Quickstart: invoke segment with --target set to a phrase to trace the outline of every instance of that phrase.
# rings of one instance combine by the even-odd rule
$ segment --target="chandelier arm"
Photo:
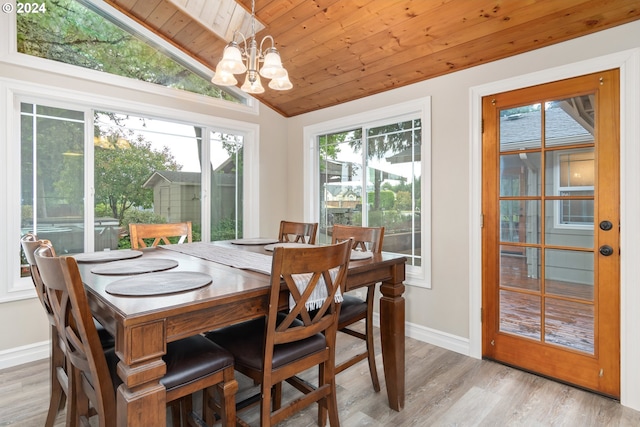
[[[264,55],[263,44],[268,38],[271,42],[271,48],[274,49],[275,49],[275,42],[272,36],[271,35],[267,35],[262,38],[260,45],[260,56],[263,57]]]

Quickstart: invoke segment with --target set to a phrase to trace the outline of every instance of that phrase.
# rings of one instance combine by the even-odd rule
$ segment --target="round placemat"
[[[136,250],[116,250],[112,251],[104,251],[81,253],[72,255],[78,263],[89,263],[108,262],[128,259],[137,258],[143,255],[143,252]]]
[[[197,272],[166,271],[164,272],[152,273],[140,275],[118,280],[107,285],[105,289],[109,294],[124,296],[146,296],[161,295],[193,290],[207,285],[212,283],[212,278],[208,274]]]
[[[92,268],[91,272],[95,274],[108,275],[130,275],[155,272],[168,270],[178,266],[178,261],[172,259],[152,258],[142,258],[137,259],[118,261],[101,264]]]
[[[264,249],[268,251],[274,251],[275,247],[297,248],[303,248],[307,247],[316,246],[309,244],[305,243],[285,242],[281,242],[279,243],[272,244],[266,245],[265,244]]]

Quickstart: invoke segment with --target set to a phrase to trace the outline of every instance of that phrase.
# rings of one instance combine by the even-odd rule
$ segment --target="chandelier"
[[[241,88],[245,93],[258,94],[265,92],[261,82],[260,76],[271,80],[268,85],[273,90],[288,90],[293,87],[286,70],[282,65],[281,59],[272,36],[268,35],[262,39],[259,50],[255,37],[255,0],[252,0],[251,23],[251,35],[249,40],[238,30],[234,31],[232,41],[225,47],[222,58],[217,65],[212,83],[222,86],[232,86],[238,83],[234,75],[246,73],[245,81]],[[268,39],[272,45],[263,50],[263,45]],[[242,40],[242,47],[239,43],[237,36]],[[258,70],[259,63],[263,66]]]

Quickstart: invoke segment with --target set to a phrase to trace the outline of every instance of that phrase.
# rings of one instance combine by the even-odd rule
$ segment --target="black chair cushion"
[[[233,354],[236,365],[242,365],[258,371],[262,370],[263,366],[266,316],[210,332],[204,335],[208,338]],[[307,355],[326,349],[326,341],[324,335],[317,334],[304,340],[291,343],[276,345],[274,349],[273,360],[273,368],[278,368]],[[284,319],[285,314],[279,313],[277,323]],[[294,321],[293,326],[297,324],[302,325],[302,322]]]
[[[160,381],[169,392],[174,388],[179,387],[233,365],[233,357],[229,352],[202,336],[197,335],[167,344],[167,354],[163,356],[167,369],[166,374]],[[119,360],[112,349],[105,352],[115,389],[122,383],[116,372],[116,365]]]
[[[348,319],[350,319],[367,312],[367,303],[361,299],[351,295],[345,294],[343,297],[343,301],[340,310],[339,321],[340,323]]]

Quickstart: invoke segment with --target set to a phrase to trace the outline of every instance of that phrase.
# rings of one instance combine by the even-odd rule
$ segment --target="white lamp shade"
[[[232,86],[237,84],[238,82],[232,73],[221,70],[220,64],[218,64],[213,78],[212,78],[211,82],[219,86]]]
[[[260,75],[269,79],[286,77],[287,71],[283,68],[280,56],[275,48],[270,48],[267,52],[265,56],[263,65],[260,71]]]
[[[219,63],[217,68],[220,67],[220,70],[223,71],[234,74],[240,74],[246,72],[247,69],[243,61],[242,53],[235,43],[231,43],[225,47],[222,60]]]
[[[255,94],[265,93],[265,90],[261,83],[260,77],[258,73],[255,74],[256,79],[252,84],[249,78],[249,74],[248,72],[245,81],[241,87],[241,91],[242,90],[248,93]]]
[[[284,77],[279,78],[275,78],[270,81],[268,85],[271,89],[278,90],[288,90],[293,88],[293,86],[291,82],[288,77],[288,74],[285,69],[285,73]]]

